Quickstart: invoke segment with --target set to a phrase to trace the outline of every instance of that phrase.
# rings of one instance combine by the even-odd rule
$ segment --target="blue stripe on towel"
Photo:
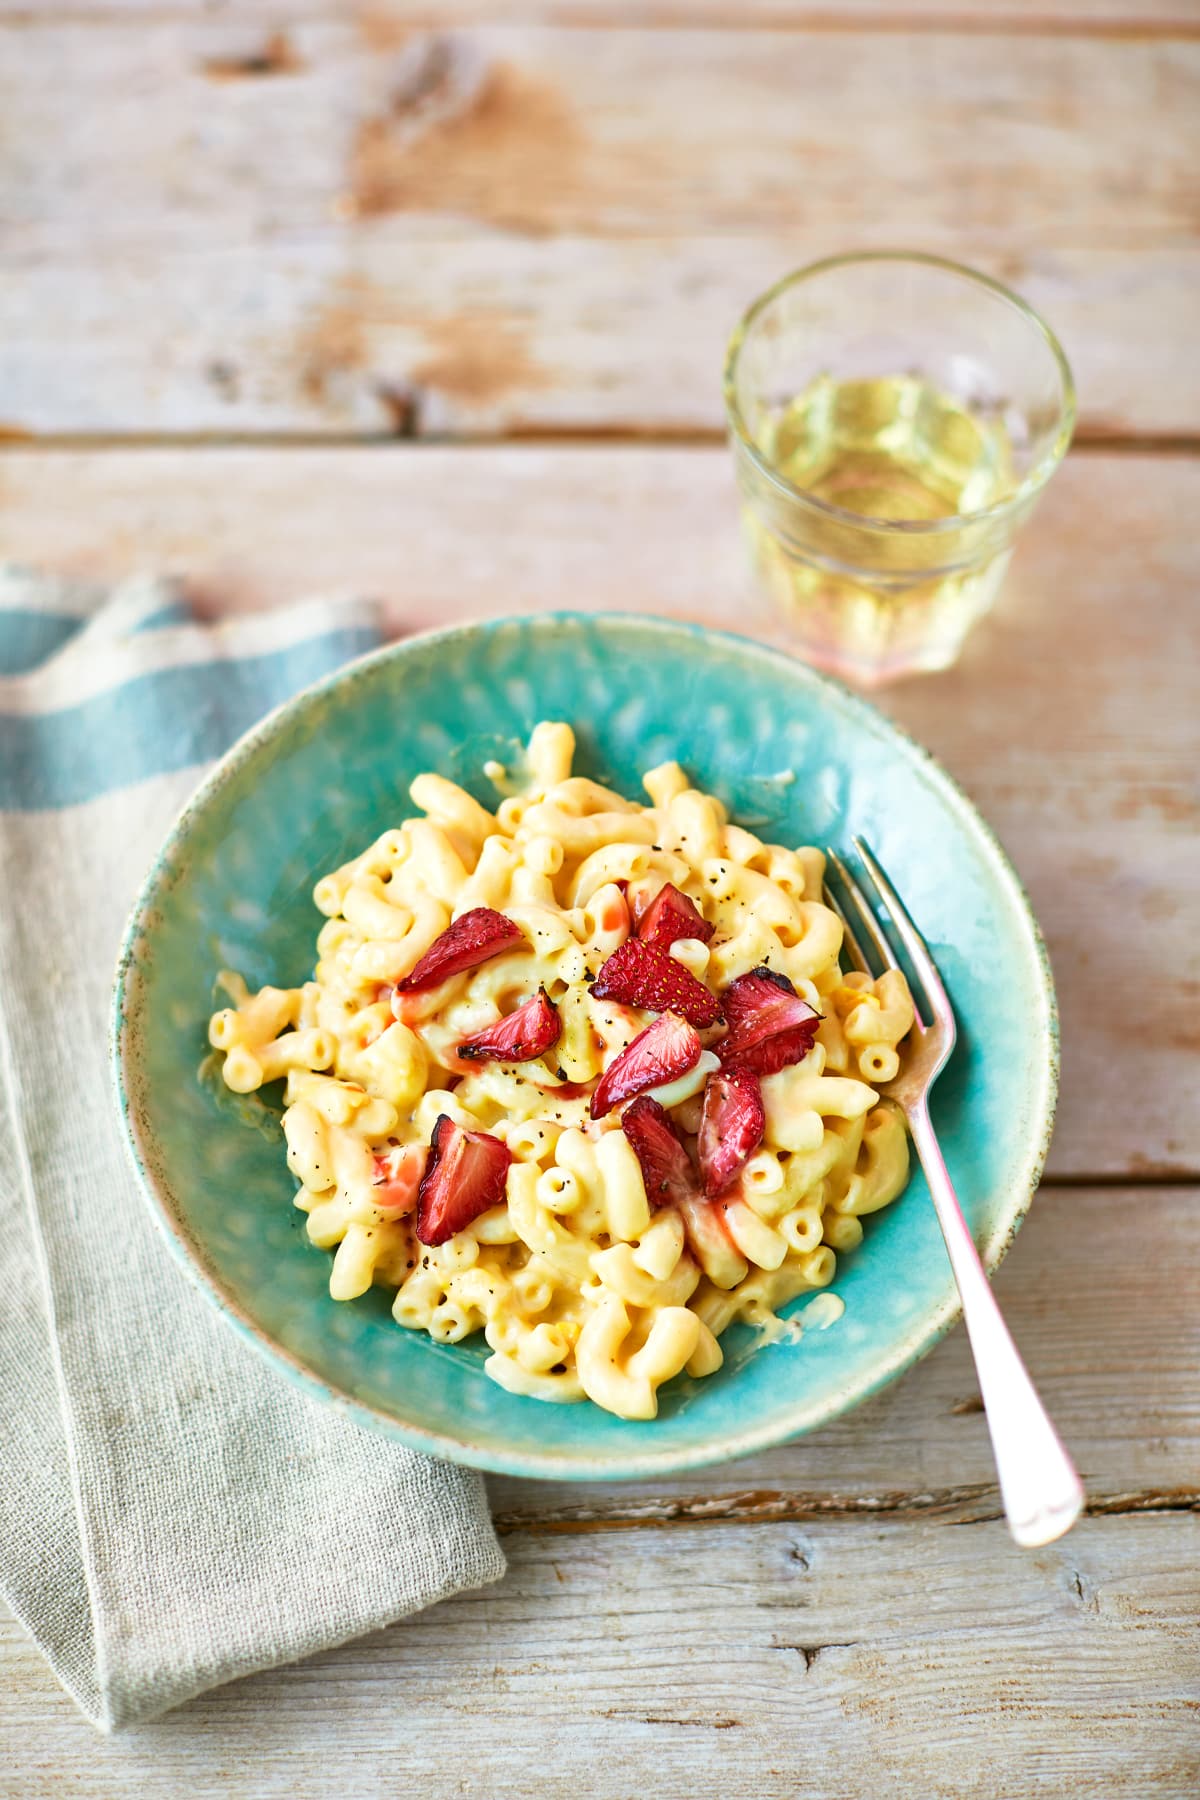
[[[131,635],[136,635],[146,631],[151,631],[174,625],[194,622],[194,614],[189,602],[180,599],[171,601],[142,618],[133,629]]]
[[[16,676],[28,673],[50,658],[86,622],[83,616],[12,607],[0,608],[0,676]]]
[[[0,677],[25,675],[44,664],[89,622],[89,616],[4,606],[0,610]],[[191,622],[194,615],[186,600],[172,600],[147,615],[132,628],[131,635]]]
[[[375,631],[361,626],[340,628],[282,650],[237,660],[218,660],[146,673],[68,709],[32,716],[0,713],[0,810],[31,811],[78,804],[149,777],[217,757],[270,709],[379,641]]]

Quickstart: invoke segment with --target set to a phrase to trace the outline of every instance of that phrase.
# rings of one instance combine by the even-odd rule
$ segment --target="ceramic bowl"
[[[725,1366],[713,1377],[664,1385],[655,1422],[625,1422],[588,1403],[557,1406],[507,1394],[483,1374],[483,1338],[445,1347],[393,1323],[385,1291],[337,1304],[328,1295],[329,1256],[308,1244],[269,1099],[233,1097],[216,1078],[205,1040],[216,970],[233,967],[251,983],[298,983],[310,975],[320,918],[310,898],[314,880],[411,811],[406,789],[418,771],[440,770],[495,804],[482,764],[508,760],[539,718],[570,720],[579,736],[578,769],[639,797],[641,772],[674,756],[742,822],[773,842],[846,845],[855,831],[868,837],[932,945],[958,1014],[959,1048],[935,1091],[933,1117],[982,1257],[996,1267],[1034,1193],[1050,1133],[1058,1062],[1053,987],[1040,935],[1018,881],[988,827],[936,763],[868,704],[776,650],[726,634],[643,617],[555,615],[500,620],[416,637],[367,657],[280,707],[229,751],[185,809],[152,869],[131,919],[115,985],[114,1054],[122,1122],[152,1210],[176,1257],[220,1311],[282,1374],[368,1425],[433,1454],[524,1476],[589,1479],[647,1476],[737,1457],[819,1427],[880,1389],[926,1352],[957,1318],[956,1288],[920,1171],[896,1204],[868,1219],[862,1247],[839,1258],[834,1288],[846,1310],[834,1327],[768,1346],[742,1325],[724,1336]]]

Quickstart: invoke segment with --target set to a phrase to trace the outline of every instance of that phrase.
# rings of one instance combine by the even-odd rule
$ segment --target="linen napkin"
[[[222,1323],[161,1245],[119,1139],[106,1050],[110,987],[124,918],[161,837],[209,762],[271,706],[378,641],[370,607],[325,601],[205,627],[167,584],[140,578],[106,595],[0,566],[0,1393],[0,1590],[87,1717],[105,1731],[148,1717],[223,1681],[343,1642],[462,1589],[497,1580],[504,1568],[478,1476],[431,1461],[363,1429],[294,1389]]]

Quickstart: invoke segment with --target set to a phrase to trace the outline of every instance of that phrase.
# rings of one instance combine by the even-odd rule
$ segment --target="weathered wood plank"
[[[519,9],[524,22],[609,26],[709,26],[739,30],[764,25],[817,29],[964,30],[1060,33],[1123,28],[1133,35],[1166,28],[1186,30],[1198,24],[1196,0],[1031,0],[914,0],[902,7],[880,0],[717,0],[525,0]],[[38,17],[104,23],[127,16],[223,18],[268,41],[276,34],[281,13],[277,0],[42,0]],[[371,28],[378,37],[419,26],[510,21],[515,9],[508,0],[375,0],[365,11]],[[339,0],[288,0],[287,21],[328,18]],[[257,57],[250,48],[242,78],[264,78],[279,71],[275,56]],[[30,0],[0,0],[0,17],[29,17],[35,10]]]
[[[1055,480],[1019,554],[997,613],[976,632],[958,669],[886,691],[882,702],[961,778],[1009,846],[1048,934],[1063,1009],[1064,1087],[1050,1169],[1057,1174],[1191,1174],[1200,1171],[1200,1116],[1194,1106],[1200,973],[1189,899],[1200,885],[1200,749],[1193,677],[1200,653],[1192,523],[1200,506],[1200,463],[1179,457],[1077,456]],[[729,462],[722,449],[488,448],[457,450],[381,446],[354,450],[203,450],[89,454],[11,450],[0,461],[0,539],[9,555],[110,575],[139,564],[181,570],[214,608],[263,605],[326,587],[379,593],[398,631],[480,614],[561,606],[631,607],[782,635],[744,595]]]
[[[202,1698],[158,1723],[97,1743],[12,1623],[0,1624],[0,1732],[12,1800],[75,1793],[102,1800],[289,1796],[393,1793],[398,1776],[434,1800],[516,1794],[622,1800],[650,1792],[675,1800],[710,1794],[828,1799],[892,1792],[949,1800],[993,1800],[996,1793],[1078,1795],[1084,1800],[1191,1795],[1200,1767],[1197,1635],[1199,1520],[1179,1517],[1087,1520],[1064,1542],[1038,1553],[1016,1551],[999,1526],[860,1521],[606,1533],[569,1540],[524,1535],[509,1540],[510,1573],[498,1587],[445,1603],[384,1633]]]
[[[0,56],[0,101],[10,166],[3,220],[8,258],[137,250],[148,245],[203,249],[270,241],[295,243],[335,219],[414,242],[446,234],[446,220],[469,221],[480,232],[614,236],[787,232],[857,241],[865,219],[884,220],[894,241],[1138,250],[1180,248],[1194,241],[1197,217],[1195,122],[1200,113],[1200,44],[1182,41],[781,30],[734,32],[498,27],[412,34],[398,45],[370,19],[339,18],[296,26],[289,69],[269,80],[227,81],[223,67],[245,41],[243,27],[210,18],[9,26]]]
[[[373,12],[354,24],[326,6],[286,37],[255,38],[245,21],[184,14],[174,21],[0,25],[0,91],[14,177],[1,204],[10,277],[0,292],[0,432],[487,432],[558,429],[680,431],[718,426],[721,347],[746,298],[788,266],[845,245],[911,241],[948,248],[1021,284],[1061,330],[1079,369],[1085,433],[1191,432],[1200,395],[1189,339],[1197,277],[1194,133],[1200,45],[1012,42],[1001,53],[978,39],[793,31],[402,30]]]
[[[996,1281],[997,1294],[1028,1366],[1083,1475],[1093,1509],[1200,1506],[1200,1402],[1194,1376],[1200,1357],[1200,1191],[1044,1188],[1043,1189]],[[664,1480],[585,1486],[489,1478],[494,1514],[503,1529],[573,1530],[596,1523],[803,1520],[841,1514],[972,1519],[998,1517],[1000,1508],[991,1453],[968,1343],[959,1329],[903,1380],[838,1422],[787,1446],[735,1463]]]
[[[873,215],[860,226],[763,234],[632,239],[463,235],[414,245],[396,239],[388,228],[352,231],[332,221],[294,241],[202,248],[188,242],[105,251],[70,247],[24,260],[0,287],[0,430],[34,433],[134,433],[486,435],[546,431],[658,434],[719,430],[724,426],[719,377],[728,334],[750,297],[788,269],[845,243],[890,242],[891,222]],[[1200,361],[1192,354],[1200,249],[1002,251],[963,240],[952,253],[1009,281],[1045,314],[1068,349],[1079,383],[1081,436],[1195,433],[1200,415]]]

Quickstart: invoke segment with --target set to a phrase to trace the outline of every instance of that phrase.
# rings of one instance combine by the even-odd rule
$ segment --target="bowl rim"
[[[138,890],[123,931],[112,992],[109,1047],[115,1095],[125,1147],[152,1217],[173,1258],[226,1322],[296,1385],[360,1424],[425,1454],[495,1473],[533,1479],[575,1481],[646,1479],[722,1464],[783,1444],[833,1421],[880,1391],[931,1351],[962,1315],[953,1282],[944,1300],[897,1338],[868,1382],[833,1388],[815,1405],[799,1392],[792,1407],[720,1441],[653,1453],[622,1450],[618,1458],[550,1451],[508,1453],[401,1420],[323,1377],[278,1341],[226,1290],[221,1275],[192,1235],[166,1181],[155,1173],[152,1147],[131,1095],[132,1038],[137,1016],[139,947],[153,936],[150,920],[160,887],[200,814],[249,761],[314,700],[376,665],[403,661],[410,652],[441,642],[515,626],[581,624],[726,643],[740,655],[788,664],[793,674],[860,726],[894,735],[912,754],[914,765],[988,854],[992,871],[1028,929],[1040,979],[1045,1043],[1024,1155],[1011,1183],[1011,1201],[980,1254],[989,1275],[1002,1263],[1033,1200],[1048,1152],[1054,1119],[1060,1068],[1059,1015],[1053,975],[1044,938],[1022,883],[995,833],[963,789],[924,746],[867,700],[774,644],[692,621],[636,613],[557,611],[503,614],[415,633],[354,658],[270,710],[218,759],[178,812]]]

